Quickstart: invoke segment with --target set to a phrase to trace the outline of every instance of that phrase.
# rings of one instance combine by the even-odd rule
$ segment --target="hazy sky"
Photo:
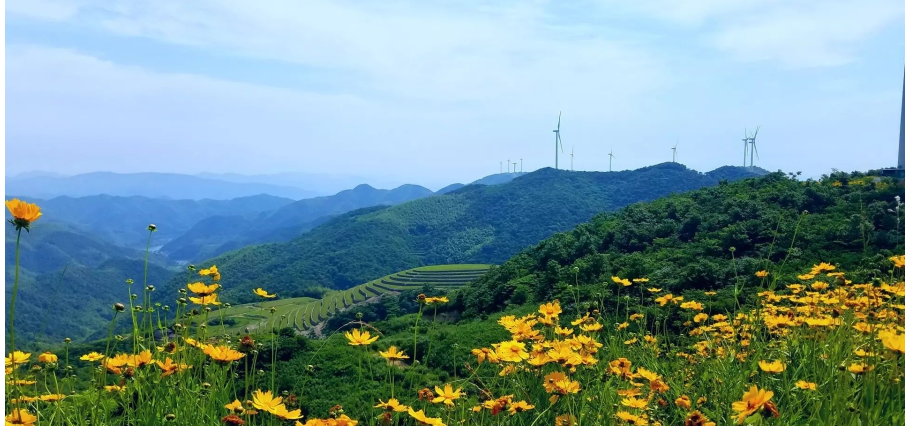
[[[499,172],[499,162],[523,158],[526,171],[553,165],[556,116],[562,109],[563,167],[569,168],[569,151],[575,147],[575,169],[607,170],[607,153],[614,150],[614,169],[632,169],[671,160],[671,146],[679,139],[678,161],[700,171],[742,163],[744,129],[760,125],[757,166],[817,176],[834,168],[848,171],[895,165],[904,67],[904,2],[900,0],[793,0],[457,1],[391,0],[377,2],[300,0],[272,1],[223,0],[6,0],[6,174],[37,170],[71,173],[94,171],[231,172],[251,174],[296,171],[382,176],[433,187]]]

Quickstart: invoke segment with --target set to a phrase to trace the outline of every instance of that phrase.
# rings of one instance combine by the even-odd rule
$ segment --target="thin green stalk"
[[[434,307],[434,311],[431,330],[429,334],[429,344],[428,349],[426,353],[425,366],[429,365],[428,364],[428,359],[431,353],[431,349],[433,342],[434,332],[436,328],[436,323],[437,305],[435,302]]]
[[[414,329],[414,336],[413,355],[412,359],[415,363],[417,360],[417,344],[418,324],[423,312],[424,305],[423,301],[419,301],[420,307],[418,314],[416,318]]]
[[[20,251],[20,247],[21,227],[17,227],[16,249],[15,256],[15,266],[14,285],[10,305],[10,316],[9,320],[10,336],[10,350],[9,352],[14,360],[15,346],[15,332],[14,323],[15,313],[14,313],[18,287],[19,277]],[[18,365],[14,363],[12,366],[12,374],[14,383],[17,379]],[[19,398],[15,398],[17,399],[15,406],[18,411],[19,408]],[[18,389],[15,385],[12,389]],[[12,391],[9,396],[12,397]]]

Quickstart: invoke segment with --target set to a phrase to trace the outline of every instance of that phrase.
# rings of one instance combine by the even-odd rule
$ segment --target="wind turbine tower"
[[[757,126],[755,132],[751,138],[748,138],[748,141],[751,143],[752,147],[749,153],[750,157],[750,167],[754,167],[754,158],[758,157],[757,148],[756,142],[757,134],[761,126]]]
[[[558,154],[563,151],[562,145],[562,141],[560,135],[560,125],[562,114],[562,110],[558,116],[558,120],[557,129],[553,130],[555,134],[555,168],[558,169]],[[558,148],[559,145],[559,152]]]
[[[520,158],[520,167],[519,172],[522,173],[523,169],[523,160],[524,159]]]
[[[502,161],[500,161],[500,173],[502,173]]]
[[[571,165],[570,170],[572,171],[574,170],[573,166],[574,154],[574,145],[571,150]]]
[[[742,140],[744,143],[744,160],[743,167],[746,167],[746,163],[748,155],[748,147],[749,139],[747,129],[748,128],[744,129],[744,136],[745,136]]]
[[[677,149],[678,143],[678,139],[674,147],[672,148],[671,148],[673,152],[673,161],[675,164],[676,160]]]
[[[612,171],[612,161],[615,157],[612,152],[612,149],[611,152],[609,154],[610,159],[609,164],[609,171]]]
[[[906,134],[906,127],[904,127],[904,119],[906,119],[906,71],[904,71],[903,78],[903,97],[900,103],[900,149],[897,155],[897,169],[904,170],[903,158],[903,154],[906,149]]]
[[[510,165],[511,163],[509,159],[507,160],[508,166],[508,174],[510,171]]]

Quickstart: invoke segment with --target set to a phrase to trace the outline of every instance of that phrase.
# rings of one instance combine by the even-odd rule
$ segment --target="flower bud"
[[[157,229],[156,225],[154,224],[149,224],[147,228],[149,232],[155,232]]]
[[[175,414],[169,413],[164,418],[168,421],[174,421],[176,418]],[[151,226],[153,226],[152,224]],[[150,229],[150,226],[149,227]]]
[[[125,306],[121,303],[115,303],[113,306],[114,310],[118,312],[122,312],[125,310]]]

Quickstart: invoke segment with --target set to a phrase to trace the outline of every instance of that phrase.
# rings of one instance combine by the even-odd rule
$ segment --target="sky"
[[[900,0],[808,0],[460,1],[388,0],[379,2],[305,0],[6,0],[6,175],[37,170],[71,174],[95,171],[260,174],[294,172],[356,175],[438,187],[496,173],[510,161],[521,161],[525,171],[554,166],[556,121],[562,112],[560,168],[608,171],[611,151],[613,170],[635,169],[672,160],[672,147],[677,143],[677,161],[699,171],[743,163],[744,134],[759,125],[756,166],[817,177],[834,169],[851,171],[895,165],[904,69],[904,2]]]

